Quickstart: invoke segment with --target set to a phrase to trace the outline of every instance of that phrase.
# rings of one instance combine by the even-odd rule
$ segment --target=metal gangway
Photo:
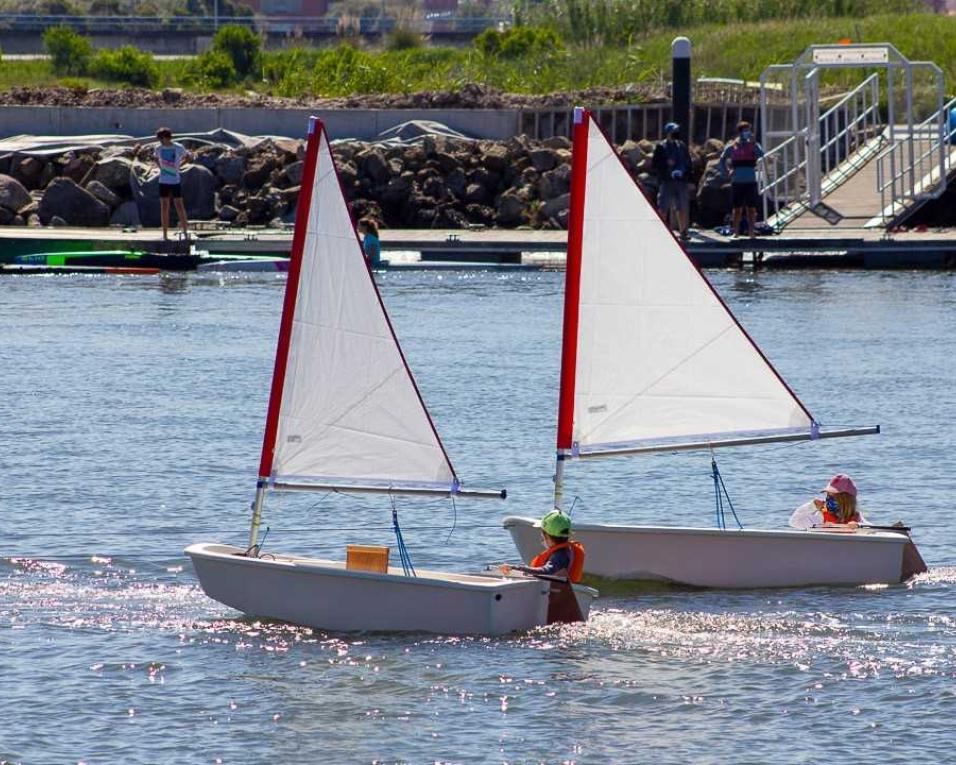
[[[943,194],[956,165],[949,115],[956,99],[944,103],[942,70],[932,62],[910,62],[890,44],[810,46],[793,64],[769,66],[761,76],[761,138],[766,152],[757,169],[766,220],[777,230],[795,229],[892,227],[920,205]],[[821,76],[830,69],[872,71],[853,88],[827,100],[821,97]],[[790,110],[770,109],[768,95],[779,101],[780,80],[790,95]],[[920,120],[919,110],[930,113]]]

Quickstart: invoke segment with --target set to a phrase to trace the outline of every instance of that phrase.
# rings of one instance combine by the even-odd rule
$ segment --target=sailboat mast
[[[572,160],[563,327],[563,339],[559,397],[554,498],[554,507],[560,508],[563,491],[564,462],[570,454],[573,438],[575,383],[576,372],[580,287],[587,167],[588,124],[591,115],[584,109],[576,106],[574,113],[572,143]]]
[[[249,548],[256,546],[261,516],[261,511],[268,479],[272,472],[274,454],[294,317],[313,190],[319,146],[323,128],[321,119],[310,117],[303,174],[296,214],[289,268],[285,293],[261,455],[256,492],[249,537]]]

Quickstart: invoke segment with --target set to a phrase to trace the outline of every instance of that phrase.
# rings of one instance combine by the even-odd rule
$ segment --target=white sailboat
[[[609,141],[586,109],[575,109],[563,340],[554,506],[560,507],[565,464],[568,460],[861,435],[879,432],[879,427],[827,428],[819,424],[779,375],[684,251],[621,163]],[[695,586],[729,588],[899,582],[925,567],[905,531],[861,529],[853,533],[831,529],[771,530],[613,525],[574,523],[574,535],[588,550],[585,573],[613,579],[660,580]],[[539,545],[532,519],[509,517],[504,521],[524,560],[538,553]]]
[[[561,603],[572,612],[563,618],[585,618],[597,591],[533,578],[459,574],[409,569],[403,553],[401,568],[387,567],[386,548],[373,549],[373,566],[260,551],[259,528],[265,497],[275,491],[365,492],[427,496],[504,497],[503,491],[466,490],[461,486],[406,363],[368,267],[343,196],[327,138],[320,120],[310,120],[306,155],[248,546],[244,548],[215,543],[197,543],[186,548],[206,595],[245,613],[333,631],[420,631],[456,634],[501,634],[546,624]]]

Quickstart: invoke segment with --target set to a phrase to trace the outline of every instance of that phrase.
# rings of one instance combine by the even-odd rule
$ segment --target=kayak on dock
[[[66,265],[0,264],[0,274],[21,275],[62,274],[114,274],[137,275],[153,275],[161,273],[162,269],[153,267],[123,266],[95,265]]]
[[[55,268],[59,269],[81,267],[114,268],[134,268],[171,271],[194,270],[203,257],[209,255],[204,251],[194,250],[188,253],[176,253],[166,254],[137,250],[90,250],[73,252],[53,252],[29,254],[15,257],[5,270],[10,271],[9,265],[34,267],[33,273],[41,273],[43,268]],[[22,269],[18,272],[27,272]]]

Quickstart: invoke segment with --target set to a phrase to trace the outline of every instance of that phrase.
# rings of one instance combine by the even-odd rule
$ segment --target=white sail
[[[735,435],[810,431],[813,419],[769,364],[681,248],[615,154],[602,132],[588,114],[587,169],[583,225],[573,431],[574,451],[580,454],[620,449],[637,444],[718,440]]]
[[[432,486],[449,489],[458,482],[398,345],[366,262],[343,196],[326,135],[321,131],[280,408],[271,479],[278,481],[304,479],[375,486]]]

